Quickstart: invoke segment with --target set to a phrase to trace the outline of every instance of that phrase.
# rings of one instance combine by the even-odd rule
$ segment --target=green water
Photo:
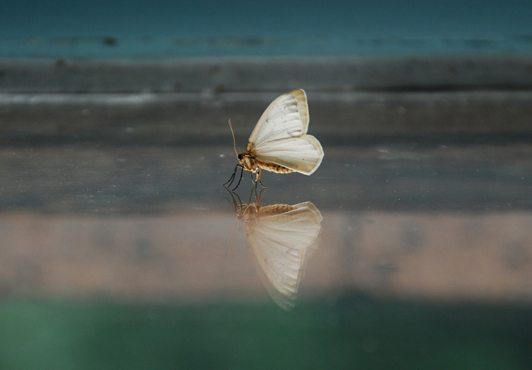
[[[272,305],[219,303],[207,305],[152,304],[135,305],[106,302],[68,301],[44,301],[4,302],[0,307],[0,369],[7,369],[308,369],[527,369],[532,359],[532,310],[513,307],[433,305],[380,301],[354,296],[331,301],[302,302],[294,311],[287,313]]]

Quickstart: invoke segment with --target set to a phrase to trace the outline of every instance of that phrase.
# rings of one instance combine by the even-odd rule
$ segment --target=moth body
[[[273,163],[269,163],[263,162],[258,161],[258,166],[268,171],[282,174],[295,172],[296,171],[290,169]]]
[[[238,157],[240,165],[242,166],[244,170],[254,173],[256,173],[261,169],[280,174],[291,173],[295,171],[283,166],[273,163],[262,161],[256,158],[254,154],[247,152],[243,153],[239,153]]]

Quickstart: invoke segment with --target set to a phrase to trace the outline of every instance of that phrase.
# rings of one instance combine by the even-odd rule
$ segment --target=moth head
[[[240,163],[241,161],[242,163],[242,161],[244,157],[245,156],[241,153],[240,152],[237,156],[237,157]]]

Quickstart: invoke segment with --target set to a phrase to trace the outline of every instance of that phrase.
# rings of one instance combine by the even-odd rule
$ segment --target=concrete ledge
[[[424,56],[329,58],[224,58],[137,60],[22,59],[0,59],[0,92],[126,92],[130,93],[147,92],[197,92],[207,90],[222,92],[247,91],[286,91],[299,87],[312,91],[385,91],[489,89],[530,89],[532,85],[532,55],[461,55],[457,56]]]
[[[208,91],[202,93],[84,94],[28,94],[6,93],[0,94],[0,145],[54,145],[60,143],[96,143],[100,145],[196,145],[227,144],[233,141],[226,121],[232,117],[238,141],[244,144],[262,112],[279,93],[219,93]],[[483,141],[528,142],[532,139],[532,92],[507,91],[496,92],[396,93],[312,92],[308,93],[311,122],[309,133],[319,136],[324,144],[369,145],[392,141],[437,144]]]

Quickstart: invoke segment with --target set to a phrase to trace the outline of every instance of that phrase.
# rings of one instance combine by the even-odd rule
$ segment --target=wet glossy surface
[[[61,361],[69,357],[73,368],[113,368],[124,363],[129,368],[195,366],[206,368],[349,368],[356,363],[362,368],[460,368],[524,369],[531,359],[532,247],[532,146],[525,141],[477,143],[451,133],[423,142],[424,136],[387,136],[383,139],[348,145],[347,138],[331,130],[322,142],[326,158],[313,176],[263,174],[262,206],[312,202],[323,216],[321,242],[307,263],[294,310],[288,313],[276,306],[266,292],[253,262],[255,257],[246,247],[246,227],[238,220],[232,249],[230,243],[236,216],[230,194],[222,187],[233,171],[236,160],[228,132],[203,144],[136,144],[128,140],[113,142],[91,138],[42,145],[4,140],[0,153],[0,235],[0,289],[3,299],[0,312],[2,360],[26,369],[39,362],[55,368],[70,368]],[[247,173],[237,192],[244,203],[250,203],[251,182]],[[58,357],[45,355],[58,345]],[[36,337],[46,338],[44,345],[34,341]],[[227,145],[213,144],[227,140]]]

